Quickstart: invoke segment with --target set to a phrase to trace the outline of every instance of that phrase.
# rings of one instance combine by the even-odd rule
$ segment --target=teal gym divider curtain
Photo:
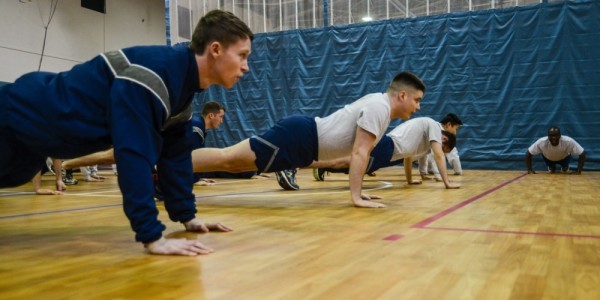
[[[533,6],[373,22],[336,27],[257,34],[249,61],[250,71],[231,91],[213,87],[195,101],[196,112],[207,99],[223,102],[228,109],[224,125],[217,132],[210,134],[207,143],[216,147],[224,147],[265,131],[281,118],[295,114],[324,116],[368,93],[384,91],[395,74],[408,69],[422,77],[428,88],[419,112],[414,117],[427,116],[437,119],[450,112],[458,114],[465,123],[458,135],[458,148],[464,168],[505,169],[524,169],[524,153],[537,138],[545,136],[550,125],[560,126],[564,135],[572,136],[585,148],[588,155],[586,169],[600,169],[600,59],[600,1],[566,1],[559,3],[545,3]],[[536,169],[543,169],[541,157],[536,157]]]

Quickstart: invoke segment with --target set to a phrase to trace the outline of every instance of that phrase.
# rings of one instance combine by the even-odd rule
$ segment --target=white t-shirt
[[[571,154],[575,155],[579,155],[583,153],[584,149],[573,139],[567,136],[562,135],[557,146],[552,146],[550,142],[547,137],[543,137],[537,140],[534,144],[530,146],[528,150],[532,155],[536,155],[542,153],[544,157],[552,161],[559,161]]]
[[[354,143],[357,126],[375,135],[377,144],[384,134],[390,122],[391,109],[388,97],[386,93],[373,93],[365,96],[324,118],[316,117],[315,120],[317,126],[319,151],[318,160],[330,160],[351,155],[352,148]]]
[[[428,153],[431,149],[431,140],[442,144],[442,127],[440,123],[428,117],[421,117],[409,120],[396,127],[392,131],[387,134],[392,140],[394,144],[394,152],[392,156],[392,161],[407,157],[419,157]]]

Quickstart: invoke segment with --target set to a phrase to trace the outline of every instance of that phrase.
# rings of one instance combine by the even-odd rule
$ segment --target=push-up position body
[[[138,46],[104,53],[65,72],[58,73],[36,72],[24,75],[11,84],[0,87],[0,187],[18,186],[27,182],[40,170],[47,156],[62,159],[73,158],[108,149],[113,146],[119,173],[118,179],[123,198],[124,210],[135,233],[136,240],[144,244],[150,253],[161,254],[196,255],[213,251],[197,240],[167,239],[161,235],[165,227],[158,219],[151,169],[156,165],[161,178],[160,187],[165,196],[165,207],[172,221],[181,222],[188,231],[231,230],[220,223],[205,224],[196,218],[195,196],[192,191],[191,141],[186,138],[190,128],[192,95],[213,85],[219,85],[230,88],[249,70],[247,60],[251,50],[252,31],[239,19],[229,12],[214,10],[201,18],[194,32],[190,46]]]
[[[432,150],[434,159],[440,171],[441,176],[446,188],[458,188],[460,185],[450,183],[447,174],[444,154],[449,152],[456,146],[456,139],[454,134],[444,130],[440,124],[431,118],[424,117],[409,120],[401,124],[385,135],[372,151],[370,161],[365,173],[371,173],[376,171],[381,168],[393,166],[403,163],[406,179],[409,184],[420,184],[422,181],[418,179],[412,179],[412,163],[417,158],[426,156]],[[331,161],[319,161],[313,165],[318,167],[313,170],[315,179],[319,181],[323,181],[325,177],[325,172],[347,172],[350,162],[349,156]]]
[[[324,118],[317,117],[295,116],[284,118],[264,134],[247,139],[233,146],[221,149],[209,148],[193,150],[194,172],[224,171],[237,172],[257,170],[259,173],[289,170],[301,167],[310,167],[315,161],[336,159],[341,157],[350,156],[351,162],[349,183],[352,203],[358,207],[386,207],[383,204],[371,201],[371,196],[362,193],[362,183],[370,152],[384,134],[392,119],[401,118],[406,120],[420,108],[420,103],[426,88],[420,78],[410,72],[401,72],[394,77],[385,93],[369,94],[344,107]]]

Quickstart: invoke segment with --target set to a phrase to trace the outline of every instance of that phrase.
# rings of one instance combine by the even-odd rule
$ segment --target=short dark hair
[[[448,138],[447,142],[445,143],[450,149],[454,149],[452,148],[456,147],[456,136],[448,131],[442,130],[442,134]]]
[[[426,87],[422,80],[416,75],[410,72],[404,71],[397,74],[392,81],[388,87],[387,92],[392,92],[394,93],[399,91],[406,86],[412,87],[425,93]]]
[[[560,128],[556,126],[553,126],[548,129],[548,135],[550,135],[552,133],[558,133],[560,135],[561,133]]]
[[[440,121],[441,124],[445,124],[450,123],[451,126],[458,125],[463,125],[462,121],[460,119],[456,114],[452,113],[448,113],[447,115],[443,117]]]
[[[208,115],[210,113],[219,113],[220,110],[226,111],[225,106],[224,108],[223,104],[213,101],[209,101],[204,104],[201,114],[204,116]]]
[[[236,42],[239,40],[248,38],[253,41],[254,35],[247,25],[233,13],[221,10],[212,10],[200,19],[194,30],[189,47],[197,54],[202,54],[209,43],[216,41],[220,43],[226,48],[231,44]]]

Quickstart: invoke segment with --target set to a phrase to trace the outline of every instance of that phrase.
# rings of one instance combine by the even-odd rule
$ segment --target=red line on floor
[[[423,227],[422,229],[444,230],[451,231],[474,232],[491,233],[504,234],[527,235],[541,236],[552,237],[564,237],[583,238],[587,238],[600,239],[600,235],[588,235],[574,234],[556,233],[534,232],[515,231],[495,230],[478,229],[460,228],[435,227]]]
[[[403,236],[404,235],[396,234],[392,234],[392,235],[385,237],[383,240],[393,241],[401,239]]]
[[[461,208],[476,201],[493,192],[521,178],[527,175],[526,173],[516,177],[493,188],[471,198],[449,208],[437,214],[422,221],[411,226],[411,228],[424,228],[430,224]]]

